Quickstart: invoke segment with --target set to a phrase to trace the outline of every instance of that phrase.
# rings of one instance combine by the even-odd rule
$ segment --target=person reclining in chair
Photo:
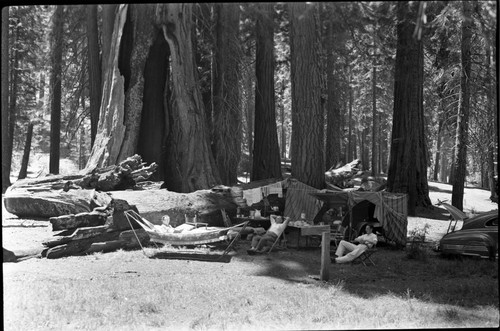
[[[353,240],[358,243],[357,245],[344,240],[341,240],[339,244],[335,253],[336,257],[332,258],[332,262],[337,263],[346,263],[352,261],[361,255],[365,251],[370,248],[374,247],[378,242],[377,235],[373,233],[373,229],[371,225],[367,225],[365,229],[366,234],[359,236]],[[346,256],[344,254],[347,252]]]
[[[251,255],[258,253],[263,253],[270,249],[275,241],[283,232],[287,226],[290,219],[286,217],[284,222],[282,216],[271,215],[270,218],[271,225],[269,229],[262,236],[257,234],[253,236],[251,246],[251,248],[246,252]]]

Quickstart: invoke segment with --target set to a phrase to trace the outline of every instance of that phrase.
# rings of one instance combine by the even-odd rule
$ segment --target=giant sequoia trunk
[[[103,86],[101,108],[98,129],[91,154],[83,171],[88,173],[99,167],[104,167],[115,164],[119,161],[118,157],[120,152],[126,128],[124,124],[124,79],[118,67],[118,60],[120,52],[120,43],[125,22],[127,17],[128,5],[120,5],[117,11],[108,60],[108,61],[103,67],[106,73]]]
[[[162,28],[171,52],[172,82],[173,87],[172,96],[173,100],[171,116],[172,122],[170,129],[168,160],[167,167],[169,176],[165,178],[165,185],[169,190],[179,192],[189,192],[212,187],[220,183],[219,175],[209,146],[204,107],[198,84],[197,74],[194,59],[191,28],[192,28],[192,4],[166,4],[157,5],[156,21]]]
[[[334,26],[334,16],[332,15],[328,23],[328,30],[326,43],[327,59],[327,92],[328,94],[326,111],[327,113],[327,131],[325,161],[326,161],[325,166],[328,168],[340,164],[344,158],[341,152],[342,129],[341,124],[341,112],[338,97],[339,99],[338,92],[335,85],[336,79],[334,72],[335,67],[334,44],[335,33]]]
[[[463,202],[464,188],[466,176],[467,154],[468,132],[469,111],[470,101],[470,89],[471,61],[472,22],[471,13],[471,5],[466,1],[462,2],[463,10],[462,36],[461,47],[461,61],[462,65],[461,76],[461,94],[459,110],[457,121],[455,159],[453,183],[452,198],[452,205],[463,211]]]
[[[51,44],[52,48],[51,61],[52,67],[50,80],[51,96],[50,144],[50,151],[49,170],[51,174],[59,174],[60,144],[61,112],[62,82],[61,78],[62,72],[62,58],[63,36],[63,6],[59,4],[56,8],[53,18],[52,42]]]
[[[290,10],[291,32],[290,38],[291,58],[292,114],[292,127],[293,127],[291,148],[292,170],[292,176],[310,186],[320,189],[324,187],[324,175],[325,169],[323,153],[323,128],[324,124],[323,113],[320,100],[320,93],[319,56],[315,4],[297,3],[289,3]]]
[[[9,22],[9,11],[7,7],[2,10],[1,54],[1,107],[4,111],[1,112],[1,138],[2,160],[2,194],[10,185],[11,154],[8,147],[9,135],[9,121],[8,112],[4,110],[8,109],[9,76],[9,46],[8,30]]]
[[[101,98],[101,93],[102,89],[101,82],[101,65],[99,59],[98,27],[97,24],[97,5],[87,5],[86,8],[87,31],[86,31],[88,43],[88,61],[89,83],[90,110],[91,128],[91,145],[93,145],[97,131]]]
[[[239,95],[238,68],[240,55],[238,35],[239,27],[239,10],[232,4],[216,4],[214,8],[216,15],[216,29],[215,66],[213,78],[214,95],[213,104],[213,153],[221,178],[222,184],[231,185],[237,183],[237,170],[241,152],[241,116]]]
[[[416,206],[430,206],[427,178],[427,149],[424,131],[423,102],[423,48],[422,41],[416,40],[412,36],[414,30],[418,4],[410,6],[408,2],[397,2],[398,23],[397,30],[397,45],[395,75],[393,123],[390,162],[388,174],[388,191],[398,193],[408,193],[408,215],[415,215]]]
[[[258,16],[256,26],[256,70],[255,115],[255,122],[254,133],[253,164],[252,168],[251,179],[253,181],[270,178],[281,178],[281,170],[275,113],[274,69],[275,68],[273,36],[274,38],[273,19],[271,14],[273,11],[273,4],[259,4],[261,14]]]

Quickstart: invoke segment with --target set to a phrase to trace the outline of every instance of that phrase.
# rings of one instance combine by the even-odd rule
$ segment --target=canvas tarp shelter
[[[321,192],[311,193],[311,195],[333,207],[340,205],[346,205],[350,213],[353,207],[359,203],[366,200],[374,204],[375,208],[373,217],[376,218],[384,230],[384,234],[387,239],[402,245],[406,245],[407,233],[407,195],[400,193],[378,192],[356,191],[332,191],[324,190]]]
[[[301,213],[305,213],[307,220],[312,221],[316,215],[320,210],[322,206],[322,202],[317,199],[309,193],[321,192],[320,190],[305,184],[293,178],[288,178],[282,182],[283,189],[286,189],[285,207],[283,216],[289,217],[294,221],[300,219]]]

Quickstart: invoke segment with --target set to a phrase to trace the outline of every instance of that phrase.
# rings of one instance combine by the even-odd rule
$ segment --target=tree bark
[[[95,169],[100,167],[104,167],[115,164],[119,162],[119,154],[124,137],[126,128],[124,124],[124,93],[125,80],[123,75],[118,68],[118,61],[122,35],[127,15],[128,5],[120,5],[117,11],[110,50],[109,59],[105,68],[103,68],[106,73],[103,88],[103,94],[98,128],[96,138],[86,165],[84,172],[89,173]]]
[[[140,132],[144,93],[144,70],[150,47],[153,43],[155,35],[154,26],[150,20],[154,15],[154,5],[150,4],[131,4],[127,14],[127,20],[124,27],[120,51],[119,68],[125,79],[124,84],[125,91],[124,100],[124,119],[125,129],[122,143],[120,147],[117,162],[122,161],[136,152]],[[156,144],[161,144],[159,140]]]
[[[339,102],[335,84],[335,70],[334,41],[335,35],[333,17],[333,15],[328,22],[328,27],[326,39],[327,65],[327,94],[328,94],[326,111],[327,121],[326,143],[325,150],[325,167],[335,166],[341,163],[343,159],[341,152],[342,129],[341,122],[341,114]]]
[[[87,32],[88,52],[88,61],[89,83],[90,114],[91,126],[91,146],[93,145],[97,131],[101,98],[102,85],[101,80],[101,66],[99,58],[98,28],[97,25],[97,5],[86,5]]]
[[[51,60],[52,67],[50,80],[51,92],[51,103],[50,148],[49,173],[53,174],[59,174],[60,145],[61,113],[62,83],[62,58],[63,36],[63,29],[64,19],[63,17],[64,5],[57,5],[53,17],[53,21],[52,40],[51,45],[52,49]]]
[[[220,178],[210,148],[206,124],[205,113],[200,91],[197,84],[197,76],[191,39],[192,17],[192,4],[175,4],[157,5],[156,21],[162,28],[171,51],[171,57],[173,92],[172,123],[170,139],[168,167],[170,176],[165,179],[165,185],[170,190],[178,192],[189,192],[212,187],[220,183]]]
[[[113,32],[115,21],[115,16],[117,11],[118,5],[114,4],[102,4],[102,37],[101,42],[102,46],[101,69],[101,88],[105,87],[104,86],[108,68],[113,67],[109,63]]]
[[[320,97],[321,85],[320,87],[318,38],[317,21],[314,4],[298,3],[289,3],[290,15],[291,80],[292,86],[292,125],[293,129],[291,149],[292,169],[292,176],[307,185],[320,189],[324,187],[324,174],[325,170],[324,159],[324,143],[323,132],[324,120]]]
[[[8,34],[9,28],[9,7],[4,7],[2,10],[2,15],[1,60],[1,107],[4,111],[1,111],[1,132],[2,164],[2,194],[10,185],[10,178],[11,158],[12,154],[9,151],[9,114],[7,110],[9,102],[9,38]]]
[[[496,109],[494,105],[495,96],[494,83],[494,77],[492,74],[491,48],[491,44],[487,43],[486,50],[487,80],[488,92],[487,96],[488,108],[488,113],[490,125],[494,128],[494,132],[498,133],[498,112],[496,112],[497,116],[495,120],[495,111]],[[498,201],[498,195],[496,191],[496,187],[494,178],[495,172],[494,158],[495,152],[495,145],[498,151],[498,145],[494,143],[499,141],[492,138],[488,146],[488,154],[487,158],[488,172],[488,186],[491,195],[490,199],[493,201]]]
[[[378,137],[379,121],[377,111],[377,98],[376,88],[377,78],[376,74],[377,72],[376,68],[375,53],[373,56],[372,81],[372,135],[371,168],[371,172],[372,176],[377,176],[379,173],[378,160],[380,156],[379,151]]]
[[[22,179],[26,178],[27,174],[27,170],[29,161],[29,157],[31,148],[31,143],[33,132],[33,123],[29,123],[28,130],[27,134],[26,139],[23,156],[22,160],[21,167],[19,174],[18,179]]]
[[[397,45],[395,75],[393,123],[390,162],[387,187],[389,192],[409,194],[408,205],[408,214],[414,216],[417,206],[427,207],[431,205],[428,188],[427,177],[427,149],[424,132],[423,103],[423,46],[422,41],[417,40],[412,37],[418,4],[409,5],[407,1],[397,3],[398,24],[397,29]]]
[[[455,163],[452,194],[452,205],[463,211],[463,202],[464,188],[466,177],[467,153],[469,112],[470,102],[470,89],[471,61],[471,51],[472,29],[473,23],[471,15],[471,4],[465,0],[462,4],[463,14],[461,49],[461,62],[462,66],[461,75],[461,95],[459,109],[459,113],[457,119],[457,126],[455,146]]]
[[[19,67],[19,60],[20,56],[18,48],[14,46],[14,49],[11,61],[8,62],[12,64],[10,72],[10,92],[8,98],[9,102],[8,113],[8,136],[7,145],[8,150],[7,152],[8,156],[6,160],[9,178],[10,178],[10,173],[12,161],[13,148],[14,142],[14,134],[17,118],[17,107],[18,89]],[[14,40],[12,44],[15,45],[19,42],[19,33],[20,29],[19,24],[12,35]]]
[[[275,109],[275,100],[274,77],[275,66],[274,51],[274,31],[272,14],[274,10],[274,4],[262,4],[258,6],[259,12],[257,19],[256,26],[256,68],[255,105],[255,123],[259,123],[254,128],[253,164],[252,168],[251,179],[253,181],[270,178],[281,178],[281,166],[277,133]]]
[[[214,4],[214,10],[216,14],[216,39],[214,51],[215,59],[214,63],[213,88],[213,149],[214,157],[221,177],[222,185],[232,185],[237,182],[237,172],[241,151],[241,119],[238,75],[239,71],[240,53],[238,36],[239,26],[239,9],[232,4]]]

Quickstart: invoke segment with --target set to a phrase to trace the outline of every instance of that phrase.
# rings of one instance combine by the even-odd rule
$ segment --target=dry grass
[[[426,250],[427,259],[408,259],[407,252],[381,246],[373,257],[377,265],[373,267],[358,265],[330,265],[330,280],[324,283],[309,277],[320,273],[320,251],[291,249],[272,253],[268,256],[250,256],[245,254],[250,242],[241,241],[230,263],[156,259],[150,259],[141,251],[122,251],[53,260],[31,259],[18,263],[3,263],[4,298],[4,330],[261,330],[442,328],[499,327],[498,262],[476,259],[444,259],[431,250]],[[50,228],[41,226],[41,221],[2,219],[3,246],[9,248],[27,244],[31,247],[50,234]],[[436,242],[445,232],[449,223],[420,216],[409,218],[408,231],[430,224],[427,243]],[[477,202],[467,199],[469,203],[487,210],[491,209],[485,198],[476,194]],[[148,248],[148,255],[156,250]]]
[[[406,259],[405,252],[383,248],[374,257],[377,267],[365,267],[361,265],[330,265],[330,281],[320,282],[308,276],[319,274],[320,250],[291,250],[276,252],[269,256],[249,256],[244,253],[248,242],[242,242],[230,263],[153,259],[149,259],[140,251],[123,251],[79,257],[70,257],[56,260],[34,259],[15,264],[4,264],[4,302],[5,330],[47,330],[51,329],[126,330],[201,330],[324,329],[453,327],[498,327],[498,262],[471,259],[461,260],[448,260],[432,254],[426,262]]]

